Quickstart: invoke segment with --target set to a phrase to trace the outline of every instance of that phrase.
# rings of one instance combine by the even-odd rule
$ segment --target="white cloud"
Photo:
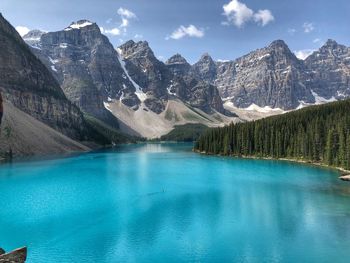
[[[232,23],[238,27],[242,27],[245,23],[252,19],[254,12],[243,3],[242,3],[237,0],[233,0],[227,4],[226,3],[223,7],[224,11],[224,14],[227,18],[228,22]]]
[[[313,49],[306,49],[297,51],[294,52],[296,56],[296,57],[302,60],[304,60],[309,56],[316,50]]]
[[[319,38],[317,38],[313,40],[313,43],[317,43],[321,42],[321,39]]]
[[[124,35],[127,31],[126,29],[129,25],[130,24],[130,20],[134,19],[138,19],[137,18],[136,14],[129,10],[125,8],[120,7],[117,11],[117,13],[120,17],[122,22],[121,23],[119,27],[119,28],[123,28]]]
[[[259,10],[258,12],[254,14],[254,20],[261,25],[264,26],[273,21],[274,21],[274,17],[271,12],[270,10]]]
[[[290,35],[293,35],[298,31],[294,28],[290,28],[289,27],[288,32]]]
[[[22,37],[27,34],[30,30],[30,29],[24,26],[18,26],[15,28],[17,31]]]
[[[254,21],[262,26],[264,26],[273,21],[274,21],[274,17],[271,11],[266,9],[264,10],[259,10],[256,13],[245,4],[236,0],[232,0],[227,4],[223,5],[223,9],[224,11],[223,15],[226,15],[227,21],[222,22],[223,25],[227,25],[232,24],[240,28],[244,26],[244,24],[250,21]]]
[[[187,26],[189,27],[181,26],[177,29],[168,37],[165,39],[169,39],[169,38],[177,40],[186,37],[191,37],[202,38],[205,34],[203,29],[198,29],[196,26],[192,25]]]
[[[302,27],[303,27],[305,33],[309,33],[313,31],[315,28],[313,24],[314,23],[305,22]]]
[[[117,12],[121,17],[128,18],[128,19],[137,18],[137,16],[131,11],[127,9],[120,7]]]
[[[125,18],[122,18],[122,22],[120,26],[121,27],[127,27],[129,24],[129,20]]]
[[[102,33],[108,35],[116,36],[121,35],[126,35],[127,33],[127,28],[130,24],[130,20],[133,19],[137,19],[137,18],[136,14],[129,10],[125,8],[120,7],[117,11],[117,13],[120,17],[121,21],[121,24],[117,27],[109,29],[106,29],[102,27],[100,28]],[[113,19],[111,18],[106,21],[106,24],[110,24],[111,23]]]
[[[101,33],[104,34],[116,36],[121,34],[121,32],[119,28],[105,29],[102,27],[100,27]]]

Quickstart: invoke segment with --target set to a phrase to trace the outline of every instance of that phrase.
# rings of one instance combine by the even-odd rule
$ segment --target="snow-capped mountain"
[[[251,119],[243,117],[241,109],[263,113],[276,114],[314,104],[323,103],[345,98],[350,95],[349,66],[350,49],[330,40],[319,50],[315,52],[304,61],[297,58],[284,41],[280,40],[274,41],[267,47],[259,49],[232,61],[214,61],[209,54],[204,54],[198,62],[191,65],[178,53],[164,63],[158,60],[146,41],[135,42],[131,40],[115,49],[96,24],[87,20],[82,20],[73,23],[61,31],[45,33],[37,30],[29,32],[24,38],[27,43],[57,79],[68,98],[85,112],[111,125],[117,126],[117,118],[127,122],[126,117],[121,115],[112,104],[118,102],[123,109],[131,110],[131,115],[148,112],[161,115],[168,110],[169,102],[176,100],[188,108],[192,107],[206,114],[217,114],[232,116],[227,110],[236,113],[243,119]]]

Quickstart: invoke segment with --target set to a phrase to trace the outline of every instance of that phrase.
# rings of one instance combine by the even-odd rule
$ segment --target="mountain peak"
[[[331,39],[328,39],[326,43],[325,42],[324,46],[329,47],[333,47],[338,45],[338,44],[335,40]]]
[[[47,33],[46,32],[39,30],[36,29],[34,30],[29,31],[26,35],[23,36],[23,39],[28,40],[26,39],[31,40],[40,40],[40,38],[43,34]]]
[[[169,58],[166,62],[166,64],[188,64],[187,60],[180,54],[178,53]]]
[[[205,53],[201,56],[200,61],[212,62],[213,60],[209,53]]]
[[[276,48],[274,47],[279,47],[288,48],[287,44],[282,40],[276,40],[272,42],[269,46],[269,47]]]

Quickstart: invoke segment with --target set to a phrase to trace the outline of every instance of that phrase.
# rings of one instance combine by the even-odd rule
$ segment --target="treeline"
[[[162,141],[168,141],[187,142],[192,142],[198,140],[198,139],[208,128],[208,127],[202,124],[185,124],[183,125],[176,125],[172,131],[167,134],[160,137],[161,142]]]
[[[220,128],[210,129],[201,136],[195,144],[195,150],[212,154],[217,154],[239,156],[247,156],[281,158],[290,158],[322,163],[332,166],[341,167],[346,169],[350,169],[350,100],[309,107],[296,111],[251,122],[234,124]]]

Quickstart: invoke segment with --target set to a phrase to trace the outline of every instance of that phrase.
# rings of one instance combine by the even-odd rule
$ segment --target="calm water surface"
[[[0,246],[7,250],[25,245],[29,247],[29,263],[74,262],[278,262],[350,262],[350,185],[339,181],[335,171],[285,162],[254,160],[245,160],[203,156],[192,153],[188,144],[144,144],[142,145],[124,146],[112,151],[85,154],[69,158],[16,163],[0,166]]]

